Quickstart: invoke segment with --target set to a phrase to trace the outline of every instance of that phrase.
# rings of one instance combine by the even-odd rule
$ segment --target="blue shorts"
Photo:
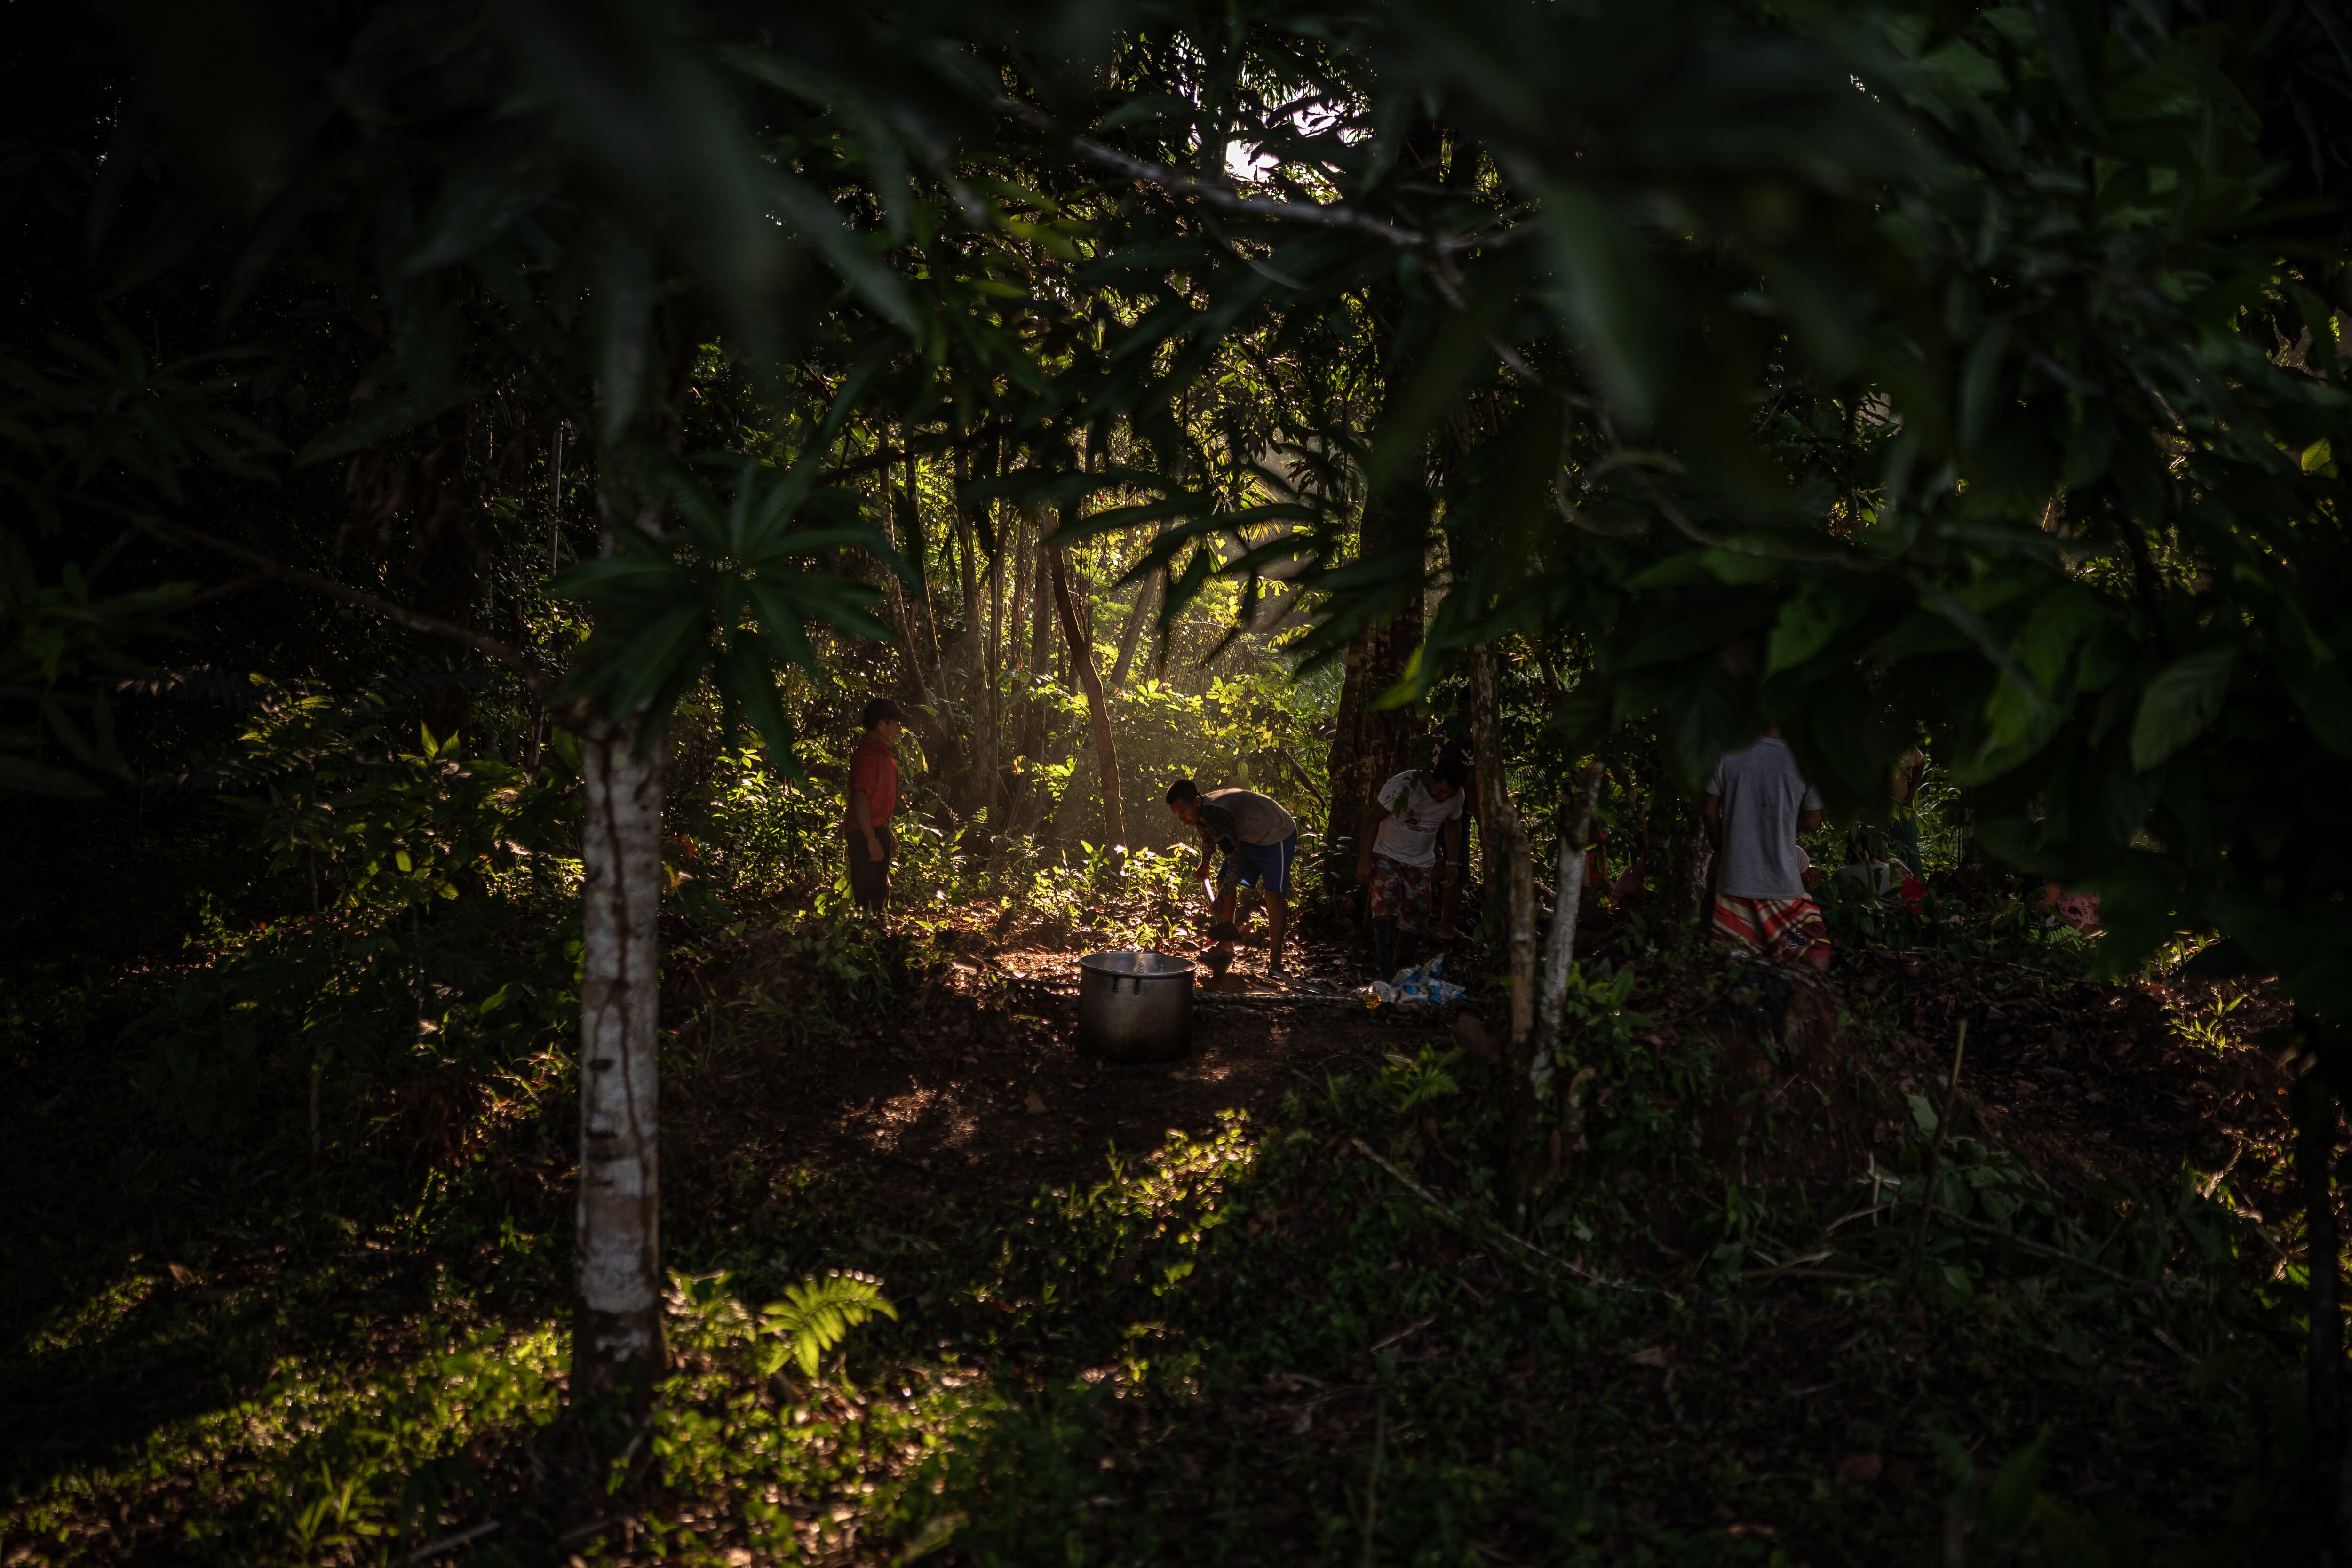
[[[1220,886],[1259,886],[1268,892],[1287,895],[1290,869],[1297,844],[1297,835],[1295,831],[1279,843],[1268,845],[1238,844],[1226,857],[1220,870]]]

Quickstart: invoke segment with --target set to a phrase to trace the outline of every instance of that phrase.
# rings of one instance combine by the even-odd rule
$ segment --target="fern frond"
[[[882,1294],[880,1279],[854,1270],[832,1270],[823,1277],[811,1277],[785,1289],[785,1300],[761,1309],[759,1331],[777,1335],[782,1342],[765,1371],[772,1373],[789,1352],[807,1377],[815,1376],[820,1356],[844,1341],[851,1330],[877,1314],[898,1320],[894,1305]]]

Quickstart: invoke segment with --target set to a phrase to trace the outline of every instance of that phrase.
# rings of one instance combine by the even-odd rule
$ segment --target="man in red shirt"
[[[898,775],[894,748],[902,730],[905,716],[890,699],[875,698],[866,704],[862,716],[865,731],[853,754],[849,769],[848,808],[845,829],[848,878],[853,900],[859,908],[879,915],[887,906],[889,889],[889,864],[896,848],[889,825],[898,800]]]

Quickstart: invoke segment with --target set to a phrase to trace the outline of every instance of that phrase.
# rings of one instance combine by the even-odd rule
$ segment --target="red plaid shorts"
[[[1420,931],[1428,927],[1433,916],[1433,866],[1412,866],[1375,854],[1370,889],[1370,919],[1397,921],[1404,930]]]
[[[1762,952],[1769,957],[1792,962],[1831,951],[1832,945],[1821,910],[1810,896],[1780,900],[1745,899],[1718,894],[1715,899],[1711,921],[1714,931],[1733,943]]]

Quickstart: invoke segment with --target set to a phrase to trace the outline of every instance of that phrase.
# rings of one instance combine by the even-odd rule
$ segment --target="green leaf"
[[[677,687],[698,670],[709,650],[703,637],[708,608],[698,600],[675,605],[639,627],[605,658],[600,679],[610,682],[613,689],[611,713],[617,718],[637,710],[665,689]]]
[[[1555,186],[1544,194],[1543,218],[1564,287],[1559,311],[1622,416],[1635,428],[1648,428],[1664,405],[1673,359],[1666,323],[1671,318],[1657,286],[1658,264],[1618,212],[1599,196],[1573,187]]]
[[[1790,569],[1790,563],[1768,554],[1732,549],[1711,549],[1705,552],[1704,560],[1709,573],[1723,583],[1735,585],[1743,585],[1776,580]]]
[[[1628,586],[1634,589],[1672,588],[1711,585],[1720,581],[1708,568],[1706,552],[1690,552],[1669,556],[1646,569],[1632,579]]]
[[[417,426],[440,414],[482,395],[467,386],[453,386],[430,395],[410,394],[381,398],[368,405],[363,412],[313,437],[293,458],[292,468],[299,468],[364,449]]]
[[[786,1342],[806,1377],[815,1377],[820,1355],[845,1339],[849,1331],[877,1314],[898,1320],[896,1309],[881,1292],[879,1282],[859,1275],[835,1273],[822,1278],[811,1277],[785,1289],[785,1300],[764,1307],[760,1313],[761,1331],[774,1333]]]
[[[897,273],[887,266],[877,249],[849,227],[840,210],[812,187],[793,175],[778,174],[772,191],[788,227],[799,237],[814,243],[853,289],[881,315],[911,332],[916,325],[916,312]]]
[[[2046,1426],[2032,1443],[2006,1460],[1993,1478],[1978,1517],[1977,1536],[1979,1542],[1997,1551],[2008,1548],[2025,1529],[2041,1483],[2049,1433]]]
[[[90,799],[102,798],[105,793],[100,785],[80,774],[17,758],[0,756],[0,790],[63,798]]]
[[[2300,649],[2294,649],[2277,665],[2283,683],[2304,717],[2313,737],[2339,757],[2352,758],[2352,680],[2348,680],[2341,663],[2331,655],[2324,659],[2311,658]]]
[[[2135,767],[2143,773],[2161,764],[2200,735],[2221,711],[2237,657],[2234,647],[2211,648],[2177,659],[2156,676],[2144,694],[2131,736],[2131,754]]]
[[[1845,573],[1834,573],[1809,581],[1784,603],[1769,639],[1766,677],[1800,666],[1813,658],[1867,610],[1874,595],[1869,584]]]

